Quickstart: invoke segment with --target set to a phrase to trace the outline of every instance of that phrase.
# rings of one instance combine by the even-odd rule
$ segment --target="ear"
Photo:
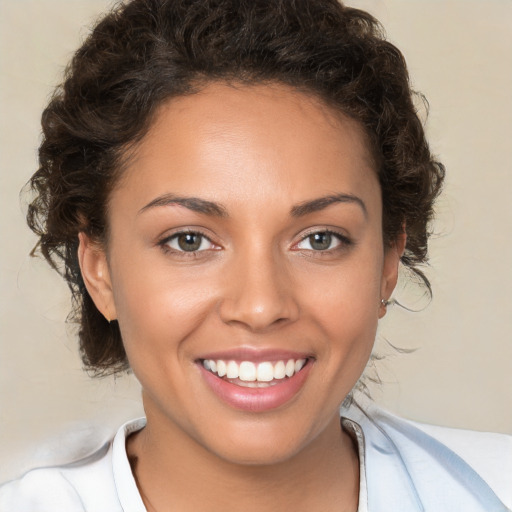
[[[92,241],[85,233],[81,232],[79,235],[79,241],[78,256],[82,277],[88,292],[95,304],[97,308],[109,322],[117,317],[107,259],[104,249],[96,242]]]
[[[392,245],[385,249],[383,268],[381,283],[381,300],[388,301],[397,283],[398,277],[398,268],[400,259],[404,252],[406,244],[407,236],[404,230],[395,240]],[[386,304],[381,302],[379,310],[379,318],[382,318],[386,313]]]

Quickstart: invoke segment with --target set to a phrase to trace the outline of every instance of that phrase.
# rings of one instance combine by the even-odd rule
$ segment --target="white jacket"
[[[361,463],[361,482],[359,512],[510,512],[512,508],[512,437],[506,435],[482,433],[424,425],[402,419],[373,406],[362,408],[355,404],[342,411],[342,424],[351,431],[358,443]],[[85,459],[63,466],[35,469],[19,479],[0,486],[0,512],[146,512],[131,471],[125,448],[126,436],[144,426],[146,420],[138,419],[127,423],[120,428],[113,440]]]

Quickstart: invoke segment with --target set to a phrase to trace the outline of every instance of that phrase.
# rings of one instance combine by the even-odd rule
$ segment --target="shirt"
[[[512,436],[475,432],[424,425],[397,417],[373,405],[362,407],[354,403],[341,411],[341,424],[357,443],[360,462],[360,479],[359,512],[510,512],[512,508]],[[128,461],[126,450],[126,437],[145,426],[145,418],[129,421],[120,428],[114,438],[90,456],[63,466],[39,468],[30,471],[21,478],[0,486],[0,512],[146,512]]]

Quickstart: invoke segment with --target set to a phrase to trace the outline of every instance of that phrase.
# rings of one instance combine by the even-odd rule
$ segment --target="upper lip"
[[[286,350],[284,349],[268,348],[238,347],[233,349],[210,352],[200,356],[197,360],[224,360],[260,362],[271,361],[286,361],[290,359],[304,359],[313,358],[310,353]]]

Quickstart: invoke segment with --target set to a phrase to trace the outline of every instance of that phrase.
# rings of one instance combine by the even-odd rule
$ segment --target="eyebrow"
[[[221,204],[195,197],[183,197],[172,194],[166,194],[156,198],[139,210],[138,215],[151,208],[175,205],[183,206],[188,209],[202,214],[224,218],[229,216],[225,207]],[[340,203],[352,203],[358,205],[367,218],[367,211],[365,203],[358,197],[351,194],[335,194],[314,199],[314,200],[302,202],[291,208],[290,212],[292,217],[301,217],[324,209],[333,204]]]
[[[295,206],[291,210],[291,215],[294,217],[301,217],[324,209],[333,204],[340,203],[352,203],[358,205],[363,212],[365,217],[367,217],[367,209],[365,204],[362,199],[351,194],[337,194],[326,196],[309,201],[303,202]]]
[[[171,194],[166,194],[156,198],[146,205],[138,212],[139,214],[152,208],[173,205],[183,206],[193,211],[207,215],[221,217],[226,217],[228,216],[226,208],[219,204],[214,202],[195,197],[182,197]]]

